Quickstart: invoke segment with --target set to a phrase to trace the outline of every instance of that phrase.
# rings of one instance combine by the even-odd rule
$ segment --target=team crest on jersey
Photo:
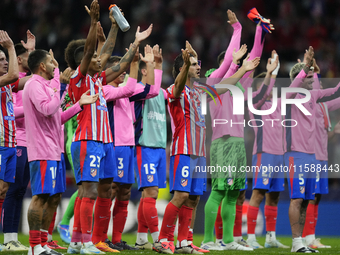
[[[263,184],[266,185],[269,183],[269,179],[267,178],[263,178]]]
[[[154,176],[152,175],[147,175],[147,181],[151,183],[154,181]]]
[[[54,189],[56,184],[56,180],[52,180],[52,188]]]
[[[182,187],[186,187],[188,183],[188,179],[181,179],[181,185]]]
[[[16,157],[21,157],[22,155],[22,149],[17,149],[16,155],[18,156]]]
[[[97,169],[93,168],[92,168],[90,172],[91,176],[94,177],[97,175]]]
[[[124,170],[118,170],[118,177],[121,178],[124,176]]]
[[[300,186],[300,192],[301,194],[305,193],[305,187],[304,186]]]
[[[231,185],[229,186],[233,185],[233,179],[231,178],[230,177],[227,181],[228,185]]]

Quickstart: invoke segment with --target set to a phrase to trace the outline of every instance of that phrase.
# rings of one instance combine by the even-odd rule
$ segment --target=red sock
[[[95,244],[101,241],[106,241],[102,239],[105,237],[103,235],[107,233],[104,233],[107,228],[106,226],[109,224],[110,217],[108,217],[108,212],[110,211],[110,207],[111,199],[107,198],[105,198],[97,197],[94,213],[94,223],[92,237],[92,242]]]
[[[80,210],[80,217],[81,227],[83,242],[86,243],[91,241],[92,224],[93,218],[93,208],[95,200],[91,199],[87,197],[83,197],[82,200]]]
[[[316,226],[318,218],[318,206],[320,205],[315,204],[314,207],[314,234],[315,232]]]
[[[78,197],[77,196],[75,200],[74,211],[74,220],[72,237],[71,238],[71,242],[81,242],[82,234],[81,230],[80,213],[80,208],[83,200]]]
[[[50,225],[48,230],[48,234],[51,235],[52,235],[54,229],[56,216],[56,212],[55,212]]]
[[[277,206],[271,206],[265,205],[264,211],[266,223],[266,231],[276,231],[276,227],[277,215],[278,211]]]
[[[145,220],[150,231],[150,233],[158,232],[159,231],[158,226],[158,215],[156,207],[156,199],[155,199],[151,197],[148,197],[144,198],[143,212]]]
[[[113,244],[117,243],[121,241],[122,232],[123,232],[127,217],[128,213],[128,212],[127,208],[129,201],[119,201],[117,198],[116,200],[112,215],[113,217],[113,225],[112,238],[112,242]]]
[[[107,219],[107,224],[105,226],[104,231],[102,236],[102,240],[104,240],[104,242],[107,238],[108,240],[107,232],[108,234],[108,228],[110,223],[111,213],[112,202],[110,198],[109,211],[108,209],[106,217]]]
[[[178,219],[179,217],[179,224],[177,241],[178,241],[180,246],[181,248],[181,243],[183,240],[187,240],[188,234],[190,228],[192,217],[193,208],[188,207],[184,205],[182,205],[182,207],[180,209]]]
[[[48,236],[48,231],[44,230],[41,230],[41,246],[43,247],[47,244]]]
[[[258,213],[259,209],[258,207],[250,206],[249,204],[248,208],[247,217],[247,233],[250,234],[255,234],[255,230],[257,218]]]
[[[194,242],[193,241],[193,230],[191,230],[189,229],[187,240],[188,241]]]
[[[140,201],[137,214],[138,224],[138,228],[137,232],[140,233],[146,233],[148,232],[148,228],[147,223],[145,219],[143,211],[144,205],[144,199],[142,198],[140,198]]]
[[[305,236],[315,234],[315,230],[314,226],[315,222],[315,218],[314,214],[315,206],[314,204],[308,204],[308,206],[306,212],[306,216],[305,223],[303,231],[302,237],[307,237]]]
[[[179,212],[179,208],[174,205],[170,202],[169,202],[166,208],[164,213],[163,220],[159,236],[159,240],[164,239],[168,239],[169,234],[176,219]]]
[[[41,244],[41,231],[39,230],[30,230],[29,233],[29,243],[31,247],[33,247],[37,245]]]
[[[241,236],[242,236],[242,215],[243,205],[236,205],[236,211],[234,227],[233,235],[238,237]]]
[[[171,226],[168,236],[168,241],[170,242],[174,242],[174,234],[176,225],[177,217],[175,223]]]
[[[223,237],[223,226],[221,214],[221,206],[219,206],[216,219],[215,224],[215,229],[216,239],[222,239]]]

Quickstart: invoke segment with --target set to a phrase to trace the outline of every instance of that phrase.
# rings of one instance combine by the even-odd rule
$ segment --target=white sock
[[[293,238],[292,247],[292,251],[296,251],[303,247],[304,247],[304,246],[302,242],[302,238],[300,237],[296,237],[298,238]]]
[[[158,240],[159,235],[159,231],[155,232],[151,233],[151,235],[154,243],[155,242]]]
[[[52,235],[48,234],[48,238],[47,242],[51,242],[52,240]]]
[[[148,233],[141,233],[137,232],[137,238],[136,243],[139,244],[144,244],[148,241],[147,234]]]
[[[248,240],[256,240],[256,238],[255,234],[248,234]]]
[[[313,235],[308,235],[305,237],[305,241],[307,246],[312,243],[313,240],[315,240],[315,234],[311,234]]]
[[[242,240],[242,236],[235,236],[233,237],[235,242],[238,242]]]
[[[11,241],[18,241],[18,234],[16,233],[4,233],[4,244],[5,244]]]
[[[168,242],[167,238],[162,238],[164,239],[160,239],[159,242]]]
[[[266,242],[275,241],[276,239],[276,235],[275,231],[267,231],[266,236]]]

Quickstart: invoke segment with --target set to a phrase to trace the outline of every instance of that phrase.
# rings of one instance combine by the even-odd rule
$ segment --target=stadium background
[[[279,53],[281,66],[278,77],[287,78],[291,66],[296,63],[297,58],[302,59],[304,50],[310,45],[314,46],[316,60],[321,70],[322,77],[327,78],[339,77],[340,63],[340,2],[336,0],[303,0],[299,1],[285,0],[276,1],[266,0],[208,0],[185,1],[181,0],[116,0],[116,4],[122,9],[132,28],[126,33],[119,31],[114,54],[122,55],[129,43],[133,41],[137,24],[144,30],[150,23],[154,24],[153,32],[145,42],[152,45],[158,43],[163,50],[164,62],[163,89],[174,82],[171,73],[173,60],[184,46],[185,40],[189,40],[197,52],[202,63],[202,75],[209,69],[217,66],[216,59],[219,53],[227,48],[233,30],[228,25],[226,12],[228,8],[235,12],[243,27],[241,43],[247,43],[249,51],[253,43],[255,26],[246,16],[247,12],[254,6],[264,17],[271,19],[276,29],[271,35],[267,35],[261,62],[255,73],[265,71],[265,59],[269,57],[271,50],[275,49]],[[85,38],[88,32],[90,19],[84,9],[84,5],[90,5],[91,0],[2,0],[0,4],[0,29],[7,31],[15,43],[26,39],[26,30],[30,29],[37,38],[37,48],[47,49],[52,48],[62,71],[66,66],[63,55],[67,44],[71,39]],[[330,193],[323,196],[320,208],[317,229],[317,235],[340,235],[334,230],[340,228],[340,221],[329,221],[330,218],[337,218],[337,214],[340,210],[340,182],[338,178],[331,178],[330,183]],[[289,235],[288,212],[289,198],[287,190],[282,193],[279,205],[278,225],[277,230],[278,234]],[[329,141],[329,164],[340,164],[340,135]],[[100,19],[106,35],[110,26],[107,7],[114,2],[107,0],[99,0],[101,8],[101,15]],[[75,189],[72,174],[68,166],[68,189],[64,196],[58,217],[60,217],[67,204],[68,198]],[[203,231],[203,225],[198,223],[203,221],[203,206],[209,194],[207,193],[201,199],[194,232],[199,233]],[[250,164],[253,134],[249,127],[245,129],[245,137],[248,159]],[[129,218],[126,230],[131,231],[136,230],[136,221],[135,210],[129,210]],[[136,208],[140,195],[135,188],[132,193],[131,209]],[[330,113],[333,126],[340,120],[340,111]],[[23,214],[21,231],[27,232],[26,214]],[[28,205],[31,194],[29,188],[24,202],[24,213]],[[263,221],[259,220],[258,232],[263,233]],[[166,202],[159,202],[158,206],[162,209]],[[249,200],[251,193],[250,187],[246,195]],[[171,139],[170,126],[168,138]],[[251,179],[248,186],[251,187]]]

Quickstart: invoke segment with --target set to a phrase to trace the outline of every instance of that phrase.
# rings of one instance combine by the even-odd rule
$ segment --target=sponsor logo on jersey
[[[154,176],[152,175],[147,175],[147,181],[151,183],[154,181]]]
[[[124,170],[118,170],[118,177],[121,178],[124,176]]]
[[[93,168],[92,168],[90,172],[91,176],[94,177],[97,175],[97,169]]]
[[[188,183],[188,179],[181,179],[181,185],[182,187],[186,187]]]

